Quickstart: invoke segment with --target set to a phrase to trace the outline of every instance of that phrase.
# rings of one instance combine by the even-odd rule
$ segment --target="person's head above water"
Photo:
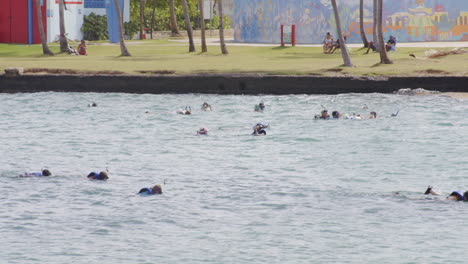
[[[321,117],[328,117],[329,116],[328,113],[328,109],[327,111],[326,109],[321,112]]]
[[[332,117],[335,118],[339,118],[340,117],[340,113],[337,111],[333,111],[332,113]]]
[[[109,178],[107,173],[103,171],[99,172],[101,173],[93,172],[89,173],[87,177],[88,179],[103,180],[108,180]]]
[[[51,176],[51,172],[47,169],[43,169],[45,170],[42,170],[42,176]]]
[[[373,111],[374,112],[370,112],[370,119],[374,119],[377,118],[377,113]]]
[[[157,194],[162,194],[162,187],[160,185],[156,185],[150,188],[143,188],[137,193],[140,194],[146,194],[150,195]]]

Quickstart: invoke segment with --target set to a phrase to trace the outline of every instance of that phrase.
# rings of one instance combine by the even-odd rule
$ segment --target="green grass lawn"
[[[301,75],[322,75],[326,76],[345,75],[368,76],[394,75],[405,76],[434,75],[447,75],[468,76],[468,54],[460,55],[451,55],[437,59],[414,59],[408,55],[412,53],[419,57],[423,57],[428,48],[398,48],[397,52],[389,53],[389,57],[393,60],[394,64],[390,65],[379,65],[380,58],[378,53],[364,55],[365,50],[356,48],[350,49],[351,60],[356,67],[350,68],[341,66],[343,63],[340,52],[331,55],[323,54],[321,48],[311,47],[250,47],[228,46],[230,55],[221,55],[219,46],[208,46],[209,53],[188,53],[188,45],[164,39],[162,40],[128,41],[127,46],[133,57],[120,57],[120,49],[118,45],[111,45],[104,42],[88,43],[88,56],[73,56],[65,54],[60,54],[58,44],[49,45],[56,56],[50,57],[42,56],[42,50],[41,45],[16,45],[0,44],[0,71],[7,67],[22,67],[26,69],[38,68],[59,69],[70,69],[80,71],[117,71],[132,74],[141,74],[140,71],[175,71],[175,74],[210,74],[235,73],[244,74],[249,73],[272,74]]]

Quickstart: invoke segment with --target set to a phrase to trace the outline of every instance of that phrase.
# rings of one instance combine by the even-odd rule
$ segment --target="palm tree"
[[[368,42],[366,34],[364,28],[364,0],[360,0],[360,34],[365,48],[369,47],[368,46]]]
[[[143,25],[144,17],[145,0],[140,0],[140,40],[144,39]]]
[[[345,67],[353,67],[346,45],[342,32],[341,28],[341,24],[339,16],[338,9],[336,4],[336,0],[331,0],[332,2],[337,29],[337,31],[340,43],[340,47]]]
[[[378,0],[377,24],[377,35],[378,39],[379,51],[382,65],[383,64],[393,64],[393,63],[388,57],[388,56],[384,43],[382,27],[383,13],[383,0]]]
[[[222,54],[228,54],[228,51],[225,43],[224,34],[224,22],[223,7],[222,0],[218,0],[218,6],[220,22],[219,29],[219,33],[221,50]]]
[[[177,37],[180,36],[179,30],[178,29],[176,17],[175,12],[175,0],[169,0],[170,12],[170,18],[171,34],[173,37]]]
[[[200,19],[201,35],[202,52],[207,52],[206,38],[205,34],[205,30],[204,11],[204,0],[199,0]]]
[[[378,21],[377,23],[378,17],[378,0],[373,0],[373,41],[375,46],[379,51],[379,39],[377,35],[378,33],[377,27]]]
[[[124,31],[123,23],[120,6],[119,4],[119,0],[114,0],[114,2],[116,9],[117,17],[119,25],[120,44],[121,54],[121,56],[131,56],[130,52],[128,50],[125,45],[124,38]]]
[[[64,18],[64,0],[59,0],[59,16],[60,36],[60,48],[61,52],[68,52],[69,48],[68,41],[66,37],[65,25]]]
[[[40,2],[42,1],[38,0],[37,0],[35,1],[36,5],[37,17],[41,41],[44,55],[52,56],[54,55],[50,50],[47,44],[42,18],[41,4]]]
[[[189,52],[195,52],[195,47],[194,43],[192,30],[189,13],[187,2],[187,0],[182,0],[182,3],[184,11],[185,21],[187,33],[189,40]]]

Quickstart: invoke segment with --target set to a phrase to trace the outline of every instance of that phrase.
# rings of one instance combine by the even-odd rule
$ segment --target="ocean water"
[[[262,96],[176,95],[149,95],[74,93],[35,93],[31,94],[0,94],[0,152],[1,156],[0,179],[0,263],[312,263],[433,263],[464,262],[468,257],[467,222],[468,202],[451,202],[439,197],[421,195],[429,184],[446,194],[454,190],[468,190],[468,102],[441,96],[406,96],[373,94]],[[345,113],[358,113],[366,116],[376,110],[379,118],[372,120],[313,120],[313,116],[322,110],[322,106]],[[139,188],[162,184],[164,195],[136,196]],[[86,180],[89,171],[99,171],[109,169],[110,180],[103,182]],[[43,168],[51,169],[52,177],[19,178],[19,173],[39,171]],[[258,122],[270,123],[267,136],[252,136],[252,127]],[[176,115],[175,110],[191,105],[193,116]],[[262,113],[253,112],[254,104],[264,101],[267,109]],[[213,112],[201,112],[200,107],[204,100],[213,106]],[[210,131],[208,136],[196,136],[195,131],[206,126]],[[86,107],[93,101],[98,102],[98,107]],[[397,118],[389,116],[399,110]]]

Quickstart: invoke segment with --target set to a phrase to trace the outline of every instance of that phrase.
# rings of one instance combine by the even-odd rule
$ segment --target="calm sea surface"
[[[434,263],[465,262],[468,257],[468,203],[421,195],[429,184],[444,192],[468,189],[468,102],[440,96],[414,97],[381,94],[324,96],[228,96],[206,95],[146,95],[78,93],[36,93],[32,94],[0,94],[0,235],[0,263],[354,263]],[[378,113],[377,120],[342,120],[314,121],[313,116],[322,110],[322,105],[332,111],[368,115],[371,110]],[[135,196],[140,188],[164,183],[162,196]],[[107,168],[111,177],[106,183],[86,180],[88,172]],[[253,124],[263,121],[270,124],[267,136],[256,137],[251,135]],[[51,169],[53,177],[18,178],[19,173],[38,171],[42,168]],[[176,115],[175,110],[190,105],[194,113],[190,116]],[[262,101],[267,105],[264,113],[253,112],[254,105]],[[199,111],[204,100],[213,105],[213,112]],[[207,127],[210,131],[209,136],[195,136],[196,129]],[[99,104],[95,109],[87,107],[93,100]],[[388,117],[398,110],[397,118]]]

